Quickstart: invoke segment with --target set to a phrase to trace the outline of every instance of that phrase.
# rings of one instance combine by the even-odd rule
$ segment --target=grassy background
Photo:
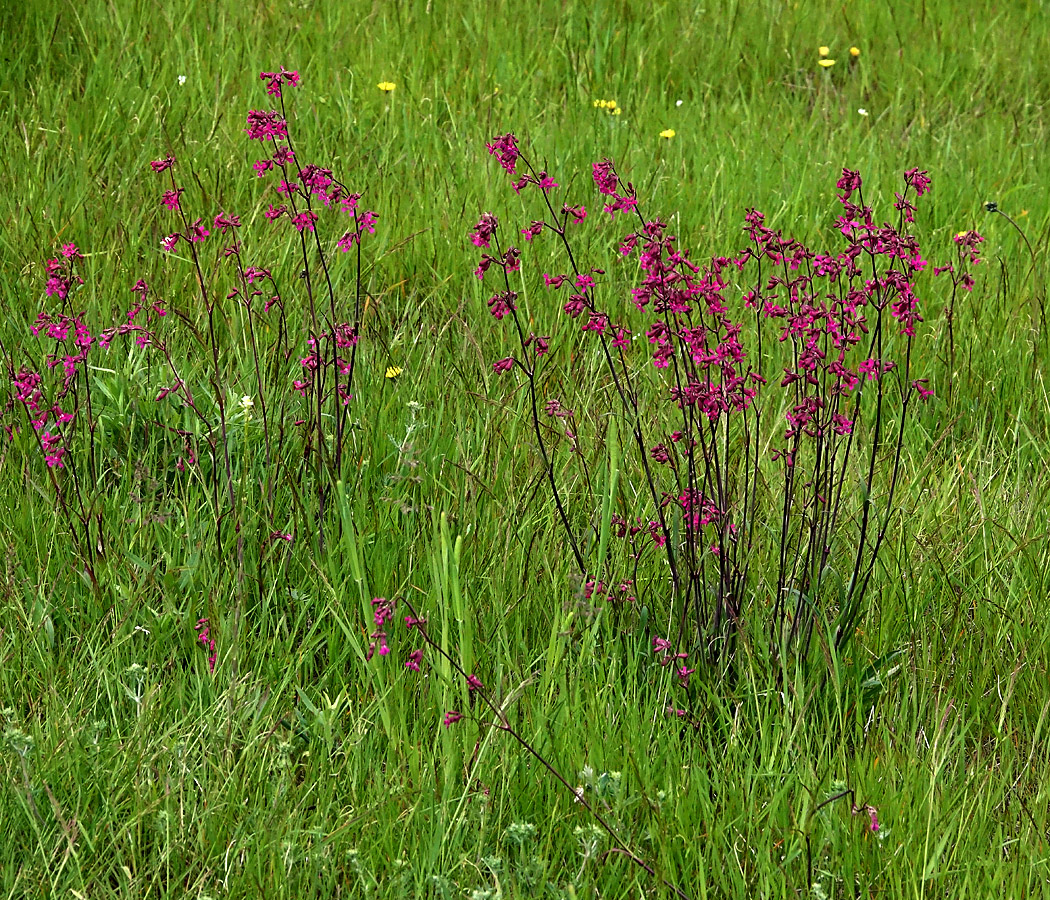
[[[401,668],[408,637],[392,636],[393,654],[366,667],[358,658],[373,594],[411,599],[447,648],[501,697],[519,731],[609,814],[636,852],[691,896],[1032,896],[1048,894],[1048,467],[1050,406],[1031,325],[1045,270],[1050,29],[1044,4],[718,4],[216,3],[5,3],[0,11],[0,336],[16,362],[37,349],[27,332],[43,301],[43,261],[71,239],[88,255],[78,303],[100,329],[121,319],[135,279],[147,276],[171,305],[197,316],[192,269],[157,248],[172,226],[147,161],[174,154],[193,217],[227,210],[255,222],[271,198],[249,168],[258,155],[243,136],[245,110],[268,106],[256,73],[282,64],[301,70],[304,87],[290,96],[297,147],[341,176],[382,218],[366,252],[373,310],[355,383],[357,481],[338,511],[349,527],[320,554],[291,502],[272,524],[249,502],[263,466],[251,422],[232,428],[250,556],[263,576],[240,583],[229,546],[218,552],[207,484],[176,472],[169,445],[149,428],[160,376],[143,356],[117,347],[95,378],[102,469],[96,497],[109,541],[96,592],[81,574],[41,462],[17,441],[1,457],[0,514],[5,545],[0,614],[0,703],[8,730],[0,767],[0,884],[10,897],[649,896],[665,890],[600,839],[585,853],[593,819],[511,740],[477,720],[441,729],[443,711],[470,705],[465,689],[437,659],[423,678]],[[590,162],[611,155],[651,210],[670,220],[696,259],[738,249],[743,211],[757,205],[774,225],[815,244],[833,240],[834,182],[843,165],[861,170],[885,217],[903,168],[928,168],[935,187],[917,217],[927,259],[949,260],[954,232],[979,228],[988,262],[956,312],[956,368],[948,368],[944,282],[925,279],[920,368],[940,398],[919,412],[908,435],[898,537],[885,553],[872,606],[848,655],[778,677],[757,660],[733,684],[706,678],[691,699],[701,727],[678,730],[662,714],[670,685],[654,668],[643,616],[585,616],[529,443],[522,398],[490,375],[504,345],[486,310],[467,233],[482,210],[531,219],[483,148],[485,139],[513,130],[558,179],[591,205]],[[234,316],[223,356],[229,396],[254,393],[250,359]],[[257,223],[249,240],[294,290],[295,251]],[[815,810],[842,785],[880,811],[877,836],[843,799]],[[1039,254],[1036,273],[1017,233],[982,208],[989,199],[1014,216]],[[192,626],[208,615],[220,657],[213,677]],[[299,525],[293,547],[262,551],[270,526]],[[205,365],[185,337],[175,345],[207,394]],[[570,406],[595,408],[594,382],[577,377]],[[624,113],[612,118],[592,105],[616,98]],[[817,67],[817,45],[829,45],[835,67]],[[336,276],[349,285],[353,266],[339,257]],[[616,236],[605,228],[592,239],[596,252]]]

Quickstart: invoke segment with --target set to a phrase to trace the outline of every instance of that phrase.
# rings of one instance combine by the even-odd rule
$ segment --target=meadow
[[[407,2],[30,0],[0,5],[0,349],[4,364],[0,474],[0,894],[12,897],[508,897],[1050,897],[1050,403],[1046,382],[1050,14],[1042,2],[915,3]]]

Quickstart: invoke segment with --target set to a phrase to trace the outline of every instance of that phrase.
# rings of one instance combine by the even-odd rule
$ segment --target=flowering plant
[[[557,482],[554,456],[561,434],[542,427],[540,410],[554,418],[565,408],[561,397],[542,397],[540,371],[554,352],[553,340],[526,330],[509,277],[523,271],[523,256],[514,245],[503,246],[498,217],[486,212],[471,234],[475,245],[486,248],[475,274],[482,280],[494,269],[500,282],[488,310],[512,335],[517,352],[492,363],[497,374],[519,373],[529,392],[534,433],[547,480],[588,597],[626,598],[608,586],[623,580],[604,539],[586,549],[585,533],[625,539],[635,576],[642,557],[657,551],[667,564],[652,596],[668,600],[658,614],[675,625],[673,635],[654,639],[654,650],[684,685],[699,663],[722,668],[749,617],[765,622],[774,656],[793,648],[805,658],[815,627],[830,628],[837,648],[850,640],[890,528],[909,408],[932,395],[925,379],[913,377],[916,328],[923,322],[915,282],[928,264],[908,226],[914,222],[915,202],[931,190],[928,174],[915,168],[904,173],[904,190],[896,195],[897,225],[879,223],[865,200],[860,173],[845,168],[837,183],[842,211],[834,226],[845,244],[837,251],[821,252],[768,226],[764,214],[753,208],[744,217],[745,246],[732,254],[694,263],[663,220],[642,215],[636,190],[607,159],[593,164],[593,182],[612,222],[628,220],[618,244],[629,295],[600,267],[587,267],[576,252],[570,204],[552,201],[553,178],[534,168],[511,133],[489,142],[488,150],[514,179],[514,190],[535,189],[540,215],[525,231],[527,241],[549,234],[561,248],[566,271],[542,276],[548,291],[568,294],[555,305],[576,324],[573,353],[588,341],[603,365],[616,402],[615,417],[630,435],[635,483],[649,502],[644,516],[609,515],[606,497],[603,520],[580,525]],[[965,244],[975,254],[978,237]]]

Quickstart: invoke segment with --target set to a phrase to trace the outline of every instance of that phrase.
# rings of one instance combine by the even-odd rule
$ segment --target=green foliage
[[[0,450],[0,886],[8,896],[288,897],[639,896],[676,883],[690,896],[1039,896],[1048,893],[1050,586],[1050,412],[1037,316],[1050,221],[1042,153],[1049,137],[1050,35],[1041,4],[824,4],[534,3],[520,9],[479,3],[126,2],[37,0],[0,5],[0,341],[16,367],[40,350],[27,332],[43,301],[44,263],[67,240],[84,250],[86,284],[75,300],[98,329],[120,324],[140,276],[200,328],[192,266],[157,249],[170,225],[149,160],[177,156],[190,209],[243,215],[255,264],[295,267],[295,251],[266,230],[267,192],[252,172],[243,114],[265,103],[257,72],[284,64],[303,73],[291,123],[307,161],[330,166],[381,215],[365,257],[366,312],[343,479],[333,493],[323,550],[295,492],[306,463],[291,463],[270,507],[259,419],[231,419],[230,442],[240,535],[218,528],[210,479],[179,470],[153,399],[167,377],[139,350],[115,344],[111,364],[91,372],[97,451],[91,487],[105,529],[92,585],[26,427]],[[885,197],[911,165],[930,170],[934,193],[919,214],[931,265],[952,258],[951,235],[975,227],[987,237],[976,289],[956,300],[950,348],[947,284],[927,280],[920,368],[939,398],[915,413],[903,460],[898,540],[884,550],[854,643],[837,653],[831,628],[815,637],[812,667],[797,667],[744,638],[733,677],[695,683],[688,720],[666,715],[678,694],[651,654],[658,575],[637,586],[636,609],[586,604],[530,442],[525,398],[491,376],[500,349],[467,235],[479,211],[507,205],[505,185],[483,142],[508,130],[528,138],[530,149],[593,205],[589,164],[609,155],[697,258],[738,249],[743,210],[759,206],[772,224],[816,244],[833,236],[835,176],[847,164]],[[403,667],[416,636],[392,622],[389,654],[366,661],[374,595],[410,600],[454,663],[480,678],[512,727],[555,766],[658,873],[655,881],[614,847],[580,802],[499,728],[446,661],[427,649],[424,677]],[[575,522],[612,568],[611,515],[633,515],[632,469],[622,428],[587,459],[599,505]],[[222,320],[227,409],[257,384],[245,321],[232,313]],[[609,388],[586,355],[554,369],[581,418]],[[209,365],[185,328],[171,346],[208,404]],[[1036,265],[1008,223],[983,211],[988,199],[1015,218],[1036,250]],[[218,646],[214,675],[193,626],[205,616]],[[539,294],[522,294],[526,313],[566,329]],[[266,540],[275,521],[301,523],[292,543]],[[295,363],[270,358],[267,384],[284,384]],[[336,284],[352,292],[352,260],[336,255]],[[601,254],[620,236],[605,226],[589,239]],[[835,66],[818,67],[817,45],[829,45]],[[616,98],[620,116],[593,106],[596,98]],[[467,717],[449,729],[440,723],[450,708]],[[560,474],[572,468],[565,448],[553,457]]]

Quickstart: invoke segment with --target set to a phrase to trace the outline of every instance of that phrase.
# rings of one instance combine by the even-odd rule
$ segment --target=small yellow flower
[[[618,106],[616,106],[611,112],[612,115],[617,116],[622,114],[622,109]]]
[[[397,378],[403,372],[403,368],[399,366],[389,366],[385,372],[385,377],[392,380]]]
[[[394,83],[386,81],[378,82],[377,86],[379,90],[388,93],[394,91],[396,87]]]
[[[829,68],[835,65],[836,60],[832,59],[820,59],[818,62],[819,65],[824,68]]]
[[[660,132],[659,137],[666,139],[670,139],[674,137],[676,133],[674,129],[667,129]]]
[[[849,51],[851,57],[855,58],[860,56],[861,52],[859,48],[855,46],[850,46]]]
[[[827,46],[820,46],[818,49],[818,54],[822,57],[827,57],[830,53],[830,48]]]

